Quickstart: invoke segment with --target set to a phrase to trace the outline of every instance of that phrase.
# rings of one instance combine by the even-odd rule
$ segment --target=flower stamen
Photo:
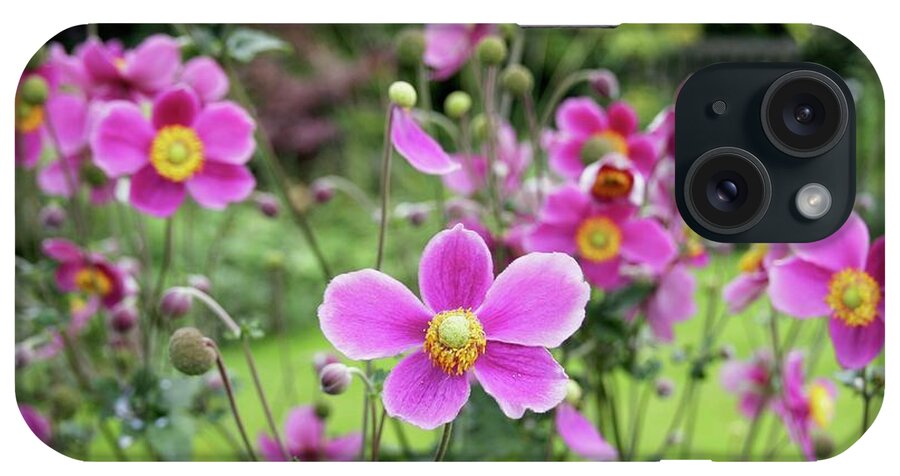
[[[77,288],[86,294],[105,296],[112,290],[112,283],[109,277],[99,269],[95,267],[85,267],[78,271],[74,278],[75,283]]]
[[[848,268],[833,274],[829,284],[829,291],[826,297],[826,303],[833,311],[835,316],[844,322],[847,326],[856,327],[866,326],[874,320],[877,314],[877,307],[880,303],[882,298],[880,286],[868,273],[858,269]]]
[[[612,130],[607,130],[593,136],[585,142],[581,149],[580,153],[582,160],[586,163],[590,163],[600,159],[608,153],[615,152],[627,156],[628,152],[628,144],[624,137],[620,134]]]
[[[768,245],[763,243],[757,243],[751,245],[747,251],[740,258],[738,265],[739,270],[744,273],[751,273],[762,269],[763,262],[768,250]]]
[[[432,362],[450,375],[460,375],[467,371],[485,351],[486,341],[484,330],[477,318],[469,309],[458,308],[453,310],[441,312],[434,316],[430,322],[425,337],[424,350],[429,356]]]
[[[576,241],[579,253],[584,258],[596,262],[606,261],[618,256],[622,240],[621,229],[609,218],[600,216],[586,219],[579,227],[576,233]]]
[[[626,197],[631,193],[634,183],[634,177],[630,171],[607,165],[602,165],[598,171],[591,189],[592,196],[600,200],[608,200]]]
[[[181,182],[187,180],[202,169],[204,161],[204,151],[203,144],[193,129],[179,125],[170,125],[161,129],[156,136],[151,146],[150,160],[157,172],[162,176],[175,182]]]

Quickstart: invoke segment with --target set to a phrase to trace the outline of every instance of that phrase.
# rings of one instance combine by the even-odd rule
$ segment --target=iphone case
[[[524,27],[513,25],[102,25],[73,26],[47,42],[25,68],[15,95],[16,225],[15,390],[22,416],[34,435],[59,453],[81,460],[473,461],[709,459],[719,461],[817,460],[837,455],[855,443],[879,412],[884,390],[884,98],[875,69],[850,41],[828,28],[809,25],[630,24],[613,27]],[[817,63],[843,77],[856,110],[856,207],[845,224],[832,236],[814,243],[716,243],[702,239],[682,221],[675,202],[674,100],[682,82],[696,70],[721,62]]]

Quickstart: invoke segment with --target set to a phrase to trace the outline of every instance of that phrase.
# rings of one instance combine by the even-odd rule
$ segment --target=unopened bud
[[[198,329],[191,327],[177,329],[170,338],[169,347],[169,354],[170,360],[175,368],[186,375],[195,376],[204,374],[216,363],[217,353],[210,341]]]
[[[487,121],[486,117],[482,114],[477,114],[472,120],[470,125],[471,131],[473,138],[477,141],[483,141],[486,137],[487,125]]]
[[[134,328],[138,320],[138,313],[136,308],[132,302],[126,302],[121,304],[112,310],[109,320],[110,327],[116,332],[122,334],[127,333]]]
[[[43,77],[36,75],[31,75],[21,84],[21,99],[25,102],[32,105],[43,105],[46,101],[49,95],[49,86],[47,82]]]
[[[279,214],[280,206],[278,199],[272,194],[263,192],[255,193],[254,200],[257,207],[262,214],[268,217],[273,218]]]
[[[402,31],[397,37],[396,50],[397,58],[400,63],[406,65],[416,65],[422,62],[426,45],[423,31],[420,29],[411,28]]]
[[[507,55],[507,48],[503,39],[498,36],[493,35],[484,38],[477,46],[477,54],[480,61],[486,65],[499,65],[503,62]]]
[[[580,385],[577,381],[571,379],[567,381],[566,390],[566,394],[565,398],[566,402],[573,406],[577,405],[580,401],[583,395],[583,391]]]
[[[330,416],[331,412],[331,408],[326,402],[319,400],[314,405],[314,410],[317,417],[321,420],[325,420]]]
[[[728,344],[724,344],[726,345],[721,346],[718,353],[719,357],[724,360],[730,360],[734,358],[736,353],[734,346]]]
[[[521,96],[530,93],[534,85],[534,79],[532,74],[529,69],[521,65],[515,64],[508,67],[504,70],[501,76],[501,84],[511,93]]]
[[[663,398],[667,398],[673,394],[674,390],[674,382],[667,378],[661,378],[656,381],[656,392],[658,397]]]
[[[210,279],[204,275],[200,274],[192,274],[187,276],[187,282],[189,286],[194,288],[206,294],[210,294],[212,289],[212,285]]]
[[[41,209],[39,213],[39,220],[43,227],[48,230],[57,230],[62,227],[66,220],[67,216],[65,210],[55,203],[51,203]]]
[[[827,434],[816,434],[813,438],[814,450],[815,458],[818,460],[822,460],[827,459],[835,455],[836,446],[833,440]]]
[[[90,186],[96,188],[101,187],[107,183],[109,179],[103,170],[92,163],[86,161],[79,171],[79,175],[82,180]]]
[[[163,314],[173,319],[181,318],[188,313],[192,307],[192,297],[183,291],[176,289],[170,289],[165,292],[160,302],[160,309]]]
[[[470,95],[463,91],[454,91],[447,96],[444,103],[444,111],[447,116],[454,119],[459,119],[470,111],[472,104],[472,99]]]
[[[616,75],[608,69],[599,69],[592,73],[589,80],[591,86],[595,93],[604,98],[611,99],[616,99],[619,95],[619,84]]]
[[[318,376],[326,366],[333,363],[339,363],[340,361],[336,356],[330,353],[326,352],[318,352],[313,355],[312,360],[313,366],[316,373]]]
[[[314,201],[319,204],[323,204],[329,202],[334,197],[335,191],[334,186],[327,179],[320,179],[313,182],[310,187]]]
[[[341,363],[332,363],[325,366],[319,374],[321,390],[325,393],[331,395],[338,395],[344,393],[350,385],[352,381],[352,374],[349,367]]]
[[[417,99],[417,93],[414,87],[406,81],[396,81],[390,85],[388,92],[389,98],[392,103],[404,108],[410,108],[416,105]]]

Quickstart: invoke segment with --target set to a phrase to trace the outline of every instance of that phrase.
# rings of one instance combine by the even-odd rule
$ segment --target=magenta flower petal
[[[548,148],[548,158],[550,167],[561,176],[568,179],[577,180],[585,169],[585,165],[581,157],[581,151],[584,146],[585,138],[579,138],[565,138],[558,141]]]
[[[45,255],[59,262],[76,261],[80,261],[83,256],[82,250],[72,242],[66,239],[60,238],[53,238],[42,241],[42,250]]]
[[[634,135],[628,138],[627,145],[629,159],[633,162],[638,171],[645,177],[649,177],[652,173],[658,157],[657,151],[653,143],[646,137],[639,135]]]
[[[792,257],[776,263],[769,271],[769,294],[773,305],[777,310],[799,318],[818,317],[829,315],[831,311],[825,301],[828,291],[828,286],[831,276],[829,271],[798,257]]]
[[[95,38],[89,38],[83,45],[81,56],[87,75],[94,81],[112,81],[120,78],[120,74],[118,69],[114,63],[114,58],[109,52],[104,44]]]
[[[829,318],[829,330],[832,342],[834,346],[836,357],[841,366],[848,369],[859,369],[864,367],[877,357],[884,347],[885,331],[885,324],[883,319],[877,317],[867,325],[854,327],[848,326],[838,318]]]
[[[439,24],[426,25],[424,33],[426,46],[422,61],[433,70],[432,77],[439,81],[450,77],[462,67],[471,55],[478,43],[494,29],[493,25]]]
[[[493,281],[493,265],[490,252],[482,238],[473,231],[467,230],[461,225],[457,225],[451,229],[442,231],[434,236],[424,249],[419,266],[419,282],[420,292],[424,302],[434,313],[460,308],[476,308],[481,304]]]
[[[657,272],[661,270],[677,256],[677,249],[673,239],[658,221],[648,218],[628,220],[620,224],[622,234],[621,255],[630,261],[647,265]]]
[[[630,281],[620,273],[621,264],[621,259],[613,258],[606,261],[600,262],[594,262],[583,259],[580,263],[587,281],[593,285],[608,291],[619,289]]]
[[[450,375],[434,364],[425,353],[418,351],[402,359],[387,377],[384,383],[383,402],[388,415],[406,421],[428,431],[455,419],[462,407],[468,399],[470,391],[469,381],[466,375]]]
[[[872,276],[884,291],[885,275],[885,239],[882,235],[874,241],[870,247],[865,266],[865,272]],[[884,299],[881,299],[881,305],[883,306]]]
[[[433,315],[403,284],[388,276],[375,270],[368,269],[339,275],[331,281],[325,291],[323,301],[317,310],[321,329],[328,340],[340,351],[353,360],[363,360],[393,356],[422,344],[428,324]]]
[[[38,129],[37,131],[26,133],[19,133],[15,134],[15,163],[28,169],[34,167],[40,159],[43,146],[43,139],[44,129]]]
[[[543,413],[556,407],[565,397],[568,378],[564,370],[554,359],[548,350],[543,348],[517,345],[493,341],[488,341],[485,353],[475,362],[475,375],[485,391],[495,399],[506,416],[515,419],[522,418],[526,409],[539,413]]]
[[[57,287],[62,291],[66,292],[70,292],[78,290],[78,287],[75,278],[78,272],[85,268],[85,264],[80,261],[67,261],[69,262],[64,262],[55,270],[55,279]]]
[[[127,56],[126,63],[123,73],[136,87],[146,93],[156,92],[166,87],[172,83],[175,75],[179,69],[181,56],[178,42],[170,36],[158,34],[149,37]]]
[[[474,156],[468,157],[461,155],[451,155],[451,159],[457,162],[461,166],[456,170],[442,176],[442,180],[446,187],[453,191],[465,196],[471,195],[480,189],[485,186],[486,164],[486,158],[479,156]]]
[[[570,225],[561,225],[541,223],[536,226],[528,233],[524,236],[524,243],[527,250],[539,252],[552,252],[556,251],[568,254],[573,255],[577,252],[577,246],[575,240],[577,228],[574,224]]]
[[[314,406],[302,406],[291,411],[285,422],[284,441],[289,453],[296,456],[311,453],[315,454],[319,452],[324,442],[325,431],[324,422],[316,415]]]
[[[203,143],[205,156],[210,160],[234,164],[245,164],[251,157],[256,145],[253,135],[256,125],[245,110],[232,102],[226,101],[208,105],[198,117],[194,126],[196,131]]]
[[[556,431],[572,452],[581,457],[592,460],[605,461],[617,460],[618,456],[616,449],[606,442],[593,424],[569,404],[563,403],[555,411],[555,423]]]
[[[673,338],[673,324],[687,320],[696,313],[696,305],[694,297],[696,289],[696,282],[694,277],[684,265],[675,265],[666,273],[661,276],[653,293],[648,300],[646,307],[646,319],[656,338],[664,342],[670,342]]]
[[[155,135],[155,130],[136,105],[125,101],[112,103],[99,121],[91,138],[91,145],[94,155],[94,162],[110,177],[117,177],[134,173],[143,167],[149,160],[148,156],[151,145]]]
[[[26,424],[36,437],[46,444],[50,443],[52,435],[52,429],[50,421],[34,408],[29,405],[20,404],[18,407],[21,414]]]
[[[183,87],[178,87],[167,90],[159,95],[153,104],[152,119],[154,127],[161,129],[167,126],[174,125],[179,125],[189,127],[193,124],[199,113],[201,108],[200,103],[196,95],[189,88]]]
[[[573,258],[562,253],[531,253],[515,260],[499,275],[487,294],[482,305],[475,312],[483,326],[488,340],[531,346],[557,347],[580,327],[585,315],[585,307],[590,296],[590,286],[585,282],[581,269]]]
[[[609,105],[607,109],[609,128],[617,132],[623,137],[627,137],[634,133],[638,126],[638,119],[637,114],[632,107],[621,100]]]
[[[185,184],[170,181],[158,174],[152,165],[147,165],[132,175],[130,187],[130,201],[135,208],[143,212],[157,217],[164,218],[172,215],[183,201],[185,194]]]
[[[754,273],[743,273],[727,284],[723,290],[723,296],[731,313],[740,313],[761,296],[765,291],[768,283],[764,275],[760,276]]]
[[[46,103],[47,120],[52,128],[55,140],[61,154],[67,156],[79,153],[84,149],[87,144],[88,118],[88,109],[87,102],[81,97],[71,94],[60,93],[51,96]]]
[[[809,262],[831,271],[838,271],[848,268],[862,269],[865,263],[869,244],[869,231],[864,221],[857,215],[853,213],[839,230],[825,239],[811,243],[795,244],[793,248],[796,255]]]
[[[255,179],[250,171],[244,166],[212,161],[208,161],[203,164],[203,168],[186,183],[187,190],[198,203],[206,208],[217,209],[224,209],[229,203],[241,201],[247,198],[255,188]]]
[[[541,213],[541,220],[546,223],[579,225],[591,207],[591,200],[589,196],[580,190],[578,186],[574,184],[567,184],[552,192],[547,198]]]
[[[448,173],[457,169],[461,166],[452,160],[436,141],[423,131],[413,118],[409,111],[394,105],[392,112],[391,140],[398,153],[404,157],[415,169],[427,174],[440,175]]]
[[[76,157],[70,157],[66,158],[60,158],[49,164],[40,171],[37,178],[37,182],[40,190],[49,195],[68,197],[73,195],[73,189],[77,189],[79,180],[78,175],[81,161]]]
[[[360,453],[363,442],[362,433],[353,433],[340,437],[338,437],[326,442],[323,450],[326,461],[350,461],[355,459]]]
[[[223,70],[216,61],[211,58],[204,56],[201,56],[190,59],[184,66],[181,76],[181,80],[191,87],[204,103],[209,103],[220,100],[226,95],[229,88],[229,81],[227,76]]]
[[[283,461],[287,461],[282,453],[280,448],[275,440],[264,433],[261,433],[258,437],[257,442],[260,453],[265,460],[278,462]]]
[[[556,124],[559,129],[573,135],[580,137],[586,137],[606,130],[609,126],[609,122],[605,112],[590,97],[578,97],[568,99],[562,102],[556,112]]]

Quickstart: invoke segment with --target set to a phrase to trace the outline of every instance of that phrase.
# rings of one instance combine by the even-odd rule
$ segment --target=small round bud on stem
[[[314,410],[317,417],[321,420],[326,420],[330,416],[331,412],[331,408],[328,404],[323,401],[317,401],[314,405]]]
[[[43,77],[36,75],[32,75],[23,82],[21,88],[21,99],[25,102],[32,105],[41,105],[45,103],[49,95],[49,86],[47,82]]]
[[[661,378],[656,381],[656,393],[658,397],[663,398],[667,398],[673,394],[674,390],[674,383],[672,380],[665,378]]]
[[[498,36],[493,35],[484,38],[477,46],[477,55],[479,60],[486,65],[500,65],[505,59],[507,55],[507,48],[503,39]]]
[[[416,105],[417,99],[417,93],[414,87],[406,81],[396,81],[390,85],[388,92],[389,98],[392,103],[404,108],[410,108]]]
[[[482,114],[477,114],[472,120],[470,124],[470,128],[473,138],[477,141],[482,141],[486,138],[487,126],[487,121],[486,117]]]
[[[170,289],[165,292],[160,302],[160,309],[163,314],[173,319],[177,319],[189,313],[192,307],[192,296],[176,289]]]
[[[55,203],[50,203],[39,211],[39,221],[44,228],[48,230],[57,230],[63,226],[66,220],[67,215],[64,209]]]
[[[198,329],[191,327],[177,329],[170,338],[169,347],[169,358],[175,368],[186,375],[195,376],[204,374],[214,365],[218,357],[217,352],[212,341],[203,335]]]
[[[212,289],[212,285],[210,279],[204,275],[200,274],[192,274],[187,276],[187,282],[189,286],[201,291],[206,294],[210,294]]]
[[[422,61],[426,46],[425,43],[424,32],[420,29],[411,28],[402,31],[397,37],[396,50],[397,58],[400,63],[404,65],[417,65]]]
[[[259,211],[265,216],[271,218],[278,216],[280,209],[280,205],[278,199],[272,194],[263,192],[255,193],[254,201]]]
[[[340,363],[340,360],[334,355],[330,353],[326,352],[318,352],[313,355],[312,360],[313,366],[315,371],[318,376],[326,366],[333,363]]]
[[[318,179],[313,182],[310,187],[311,193],[314,201],[319,204],[323,204],[328,202],[335,196],[335,188],[332,183],[325,179]]]
[[[325,366],[319,374],[321,388],[324,393],[331,395],[338,395],[344,393],[352,382],[352,374],[349,368],[345,365],[341,363],[332,363]]]
[[[575,406],[579,403],[582,397],[583,391],[580,385],[577,381],[571,379],[567,381],[565,401],[571,405]]]
[[[447,96],[444,103],[444,110],[447,116],[454,119],[459,119],[470,111],[472,104],[472,99],[470,95],[463,91],[454,91]]]
[[[619,84],[616,75],[608,69],[599,69],[592,73],[589,80],[591,86],[595,93],[604,98],[609,99],[616,99],[619,95]]]
[[[79,177],[88,185],[95,188],[102,187],[108,183],[109,179],[103,170],[92,163],[86,163],[79,169]]]
[[[138,319],[138,313],[136,308],[132,302],[126,302],[121,304],[112,310],[109,320],[110,327],[116,332],[120,334],[125,334],[132,330],[137,323]]]
[[[520,96],[528,94],[532,91],[534,84],[534,79],[532,74],[529,69],[521,65],[515,64],[508,67],[501,73],[501,85],[513,94]]]
[[[835,455],[836,446],[833,440],[828,435],[819,433],[814,436],[813,439],[814,452],[816,460],[822,460],[827,459]]]

